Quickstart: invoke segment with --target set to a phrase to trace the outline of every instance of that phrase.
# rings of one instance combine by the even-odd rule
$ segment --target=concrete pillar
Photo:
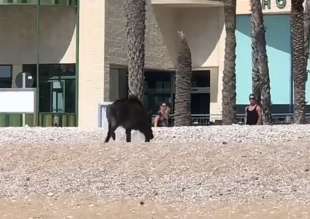
[[[210,121],[215,122],[213,121],[221,119],[221,96],[220,97],[219,93],[221,94],[221,92],[219,88],[219,79],[220,81],[219,73],[219,69],[217,68],[212,68],[210,72]]]
[[[104,98],[104,55],[105,47],[104,49],[105,39],[105,0],[80,0],[80,7],[79,11],[80,15],[79,32],[79,91],[78,122],[78,126],[84,128],[94,128],[99,126],[99,104],[103,102]]]
[[[220,37],[218,41],[217,47],[218,53],[218,68],[213,68],[211,72],[210,79],[210,85],[211,83],[210,92],[210,119],[211,121],[222,120],[222,98],[223,80],[223,76],[225,53],[225,42],[226,34],[224,26],[224,9],[220,7],[219,11],[219,15],[218,17],[219,21],[218,23],[219,27],[218,27],[221,32]]]

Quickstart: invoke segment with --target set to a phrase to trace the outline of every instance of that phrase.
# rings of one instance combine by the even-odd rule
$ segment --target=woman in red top
[[[158,115],[155,117],[154,124],[155,127],[168,127],[169,123],[169,118],[170,108],[165,104],[167,103],[162,103],[160,107],[160,109]]]

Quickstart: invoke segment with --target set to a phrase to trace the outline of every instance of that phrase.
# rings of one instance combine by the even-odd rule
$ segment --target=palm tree
[[[257,44],[255,38],[254,39],[253,28],[252,30],[252,92],[255,96],[257,101],[260,103],[261,103],[261,86],[260,73],[258,67],[258,61]]]
[[[254,81],[253,82],[254,92],[257,92],[256,95],[260,95],[259,99],[260,99],[263,111],[263,124],[272,124],[271,109],[271,104],[270,83],[267,52],[266,49],[266,43],[264,23],[263,16],[262,8],[260,0],[251,0],[251,9],[252,15],[251,14],[252,37],[252,47],[254,47],[253,56],[253,63],[254,67],[253,74]]]
[[[309,58],[310,44],[309,45],[310,38],[310,0],[306,0],[305,4],[304,17],[304,33],[305,51],[305,57],[307,63]],[[306,74],[306,82],[308,78],[308,74],[306,73]],[[306,72],[307,72],[307,64],[304,66],[306,67],[305,72]]]
[[[128,55],[128,79],[129,95],[134,95],[138,97],[142,102],[144,93],[144,73],[145,51],[145,21],[146,5],[145,0],[127,0],[126,8],[127,24],[127,33]]]
[[[176,76],[176,90],[175,103],[174,122],[175,126],[191,126],[191,87],[192,71],[192,67],[191,52],[188,44],[184,34],[182,31],[178,31],[178,51],[177,55]]]
[[[236,0],[224,0],[225,28],[226,32],[225,51],[225,55],[223,77],[222,102],[223,117],[222,120],[224,125],[230,125],[234,122],[235,118],[236,92],[236,76],[235,71],[236,49],[236,37],[235,33],[236,27]]]
[[[292,10],[292,22],[291,26],[292,38],[292,50],[293,61],[292,66],[293,64],[294,86],[294,107],[295,105],[294,113],[294,117],[295,123],[300,124],[305,123],[305,96],[306,74],[306,68],[305,68],[307,61],[305,56],[304,29],[304,19],[303,0],[291,0]]]

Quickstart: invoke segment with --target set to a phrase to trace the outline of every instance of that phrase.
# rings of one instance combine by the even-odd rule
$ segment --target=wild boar
[[[120,126],[126,129],[126,141],[129,142],[131,141],[131,130],[137,130],[143,133],[145,137],[145,142],[149,142],[153,137],[151,118],[146,111],[143,105],[138,98],[134,96],[130,96],[130,97],[122,99],[116,101],[112,104],[107,107],[107,114],[106,112],[108,123],[108,132],[106,137],[105,142],[109,142],[111,136],[115,141],[115,130]]]

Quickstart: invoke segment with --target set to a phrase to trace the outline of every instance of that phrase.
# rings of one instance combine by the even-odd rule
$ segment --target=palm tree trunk
[[[235,118],[236,110],[235,112],[236,98],[236,76],[235,71],[236,49],[236,38],[235,34],[236,26],[236,0],[225,0],[224,3],[225,27],[226,31],[225,50],[225,55],[223,77],[222,102],[223,117],[222,121],[224,125],[230,125],[235,122]]]
[[[192,67],[191,52],[186,39],[183,32],[178,32],[179,41],[177,57],[176,76],[176,85],[175,108],[174,118],[175,120],[174,122],[175,126],[191,126],[191,87],[192,71]]]
[[[138,97],[143,102],[144,88],[144,73],[145,51],[145,13],[146,9],[145,0],[127,0],[126,10],[127,22],[127,33],[128,55],[128,79],[129,95],[134,95]]]
[[[304,36],[305,48],[305,52],[306,66],[305,64],[306,70],[305,68],[306,76],[306,82],[308,79],[307,67],[309,57],[310,45],[310,11],[310,0],[306,0],[305,4],[304,17]]]
[[[263,112],[263,124],[272,124],[271,109],[271,104],[270,83],[267,52],[266,49],[266,43],[264,23],[263,16],[262,8],[260,0],[251,0],[251,8],[252,14],[251,21],[252,27],[253,41],[256,46],[257,51],[255,52],[257,56],[257,62],[259,74],[260,83],[258,83],[258,87],[260,87],[260,92],[261,96],[260,96]],[[256,78],[258,76],[253,76]]]
[[[304,19],[303,0],[291,0],[292,10],[292,22],[291,27],[292,27],[293,59],[293,64],[294,86],[294,102],[295,106],[294,113],[294,117],[295,123],[300,124],[305,123],[305,96],[306,74],[306,67],[305,69],[306,63],[305,51],[304,34]]]
[[[252,26],[252,34],[251,32],[252,38],[252,92],[259,103],[261,103],[261,86],[260,73],[258,67],[258,57],[257,44],[256,40],[254,36],[255,36],[254,32],[254,28]],[[252,20],[251,22],[251,24],[253,24]],[[252,19],[252,17],[250,18]]]

